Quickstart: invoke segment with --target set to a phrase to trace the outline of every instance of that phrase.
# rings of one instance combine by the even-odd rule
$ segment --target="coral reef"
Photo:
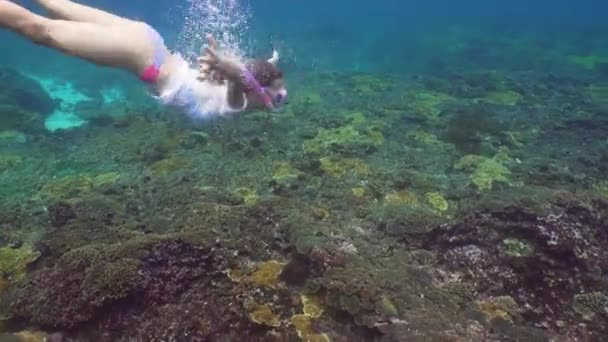
[[[396,77],[376,74],[298,73],[297,90],[283,113],[261,113],[197,124],[135,100],[105,107],[97,100],[79,106],[91,120],[91,124],[73,131],[36,134],[47,112],[11,102],[0,108],[0,192],[0,329],[9,338],[31,329],[42,330],[48,339],[73,341],[136,340],[232,341],[247,336],[250,340],[321,341],[530,341],[606,339],[607,235],[604,229],[608,220],[605,92],[603,80],[544,73],[479,70],[475,72],[449,71],[413,77]],[[453,53],[465,56],[488,53],[484,61],[499,57],[489,41],[453,45]]]
[[[332,152],[337,153],[355,153],[369,151],[382,142],[382,133],[376,129],[373,129],[361,131],[351,125],[331,129],[321,129],[314,138],[308,140],[303,143],[303,149],[305,153],[314,154],[328,153]]]
[[[0,248],[0,278],[4,283],[8,280],[13,281],[18,281],[25,276],[27,265],[33,262],[40,257],[40,253],[28,246],[24,245],[19,248],[5,247]]]
[[[492,189],[494,183],[501,182],[509,184],[510,182],[509,178],[511,171],[503,165],[499,158],[487,158],[476,155],[468,155],[463,157],[454,165],[455,169],[472,172],[471,177],[472,183],[476,185],[479,190],[488,190]]]
[[[3,68],[0,71],[0,82],[2,85],[2,89],[0,92],[0,103],[6,106],[12,106],[20,109],[25,112],[31,112],[40,114],[45,116],[51,114],[56,109],[57,105],[55,102],[37,81],[23,75],[16,70]]]
[[[258,305],[250,314],[252,321],[259,324],[266,325],[272,327],[280,327],[281,323],[277,316],[273,314],[269,306],[267,305]]]

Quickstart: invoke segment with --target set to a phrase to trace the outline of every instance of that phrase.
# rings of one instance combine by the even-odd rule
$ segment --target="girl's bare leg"
[[[131,20],[91,7],[73,2],[69,0],[37,0],[35,1],[48,11],[54,18],[72,21],[95,23],[102,25],[121,25],[133,23]]]
[[[4,0],[0,0],[0,27],[7,28],[26,37],[34,42],[92,62],[96,64],[118,68],[125,69],[139,75],[143,72],[150,63],[151,49],[145,30],[137,25],[133,25],[127,29],[124,25],[108,26],[95,23],[69,21],[61,20],[52,20],[35,14],[11,2]]]

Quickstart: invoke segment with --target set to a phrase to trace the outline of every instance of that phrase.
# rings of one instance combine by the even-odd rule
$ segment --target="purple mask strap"
[[[263,88],[256,79],[250,71],[244,68],[241,74],[242,79],[245,86],[252,90],[260,96],[263,100],[266,107],[271,110],[274,110],[275,108],[270,98]]]

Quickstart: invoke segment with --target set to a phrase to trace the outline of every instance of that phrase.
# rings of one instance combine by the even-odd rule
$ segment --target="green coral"
[[[575,295],[573,303],[573,307],[575,311],[584,316],[592,317],[596,314],[606,312],[608,309],[608,296],[601,292],[594,292],[588,293]]]
[[[476,155],[468,155],[461,158],[454,166],[456,170],[473,171],[471,178],[472,182],[477,186],[479,190],[490,190],[495,182],[500,182],[509,183],[509,176],[511,172],[501,161],[504,159],[502,155],[492,158],[488,158]]]
[[[77,197],[91,192],[93,188],[95,188],[116,183],[121,176],[115,172],[108,172],[91,177],[90,175],[84,174],[73,175],[55,179],[50,181],[44,185],[40,192],[44,197],[52,199],[67,199]]]
[[[503,240],[503,249],[505,253],[511,256],[518,257],[525,257],[533,255],[534,251],[534,247],[530,244],[524,241],[514,238],[507,238]]]
[[[485,314],[489,322],[490,321],[497,318],[512,322],[513,320],[512,318],[518,314],[520,310],[519,306],[512,297],[508,296],[500,296],[487,299],[488,300],[478,301],[477,304],[481,312]]]
[[[28,246],[25,245],[20,248],[14,248],[6,247],[0,248],[0,278],[2,278],[13,281],[17,281],[23,278],[26,273],[26,267],[40,257],[40,253],[32,249]]]
[[[416,92],[410,95],[411,99],[410,103],[411,109],[428,119],[433,121],[438,119],[439,115],[442,111],[444,106],[447,102],[455,100],[452,96],[443,93],[435,92]]]
[[[272,178],[277,184],[289,186],[295,183],[299,178],[303,176],[302,172],[297,169],[287,162],[276,162],[273,166]]]
[[[441,140],[434,134],[421,130],[416,130],[416,131],[409,133],[407,136],[412,139],[416,142],[423,145],[434,146],[441,148],[445,150],[450,149],[448,148],[453,148],[453,145],[445,142]]]
[[[320,159],[321,169],[327,174],[334,177],[340,177],[348,173],[351,173],[358,176],[367,176],[369,173],[369,165],[357,158],[332,158],[326,157]]]
[[[365,149],[371,146],[379,145],[383,139],[382,131],[376,127],[366,130],[359,131],[352,125],[348,125],[333,129],[320,129],[315,137],[304,142],[303,147],[305,153],[314,154],[330,152],[337,152],[354,149],[361,148]]]
[[[265,305],[257,305],[254,309],[249,315],[251,320],[256,323],[262,325],[273,327],[279,327],[281,324],[279,317],[273,313],[271,309],[268,305],[264,304]]]
[[[41,191],[41,195],[54,199],[66,199],[76,197],[90,192],[93,186],[93,180],[88,175],[76,175],[74,176],[68,176],[53,180],[44,185]]]
[[[270,261],[263,263],[251,274],[249,278],[251,282],[258,286],[263,287],[271,287],[273,288],[277,286],[279,282],[279,278],[284,268],[285,264],[274,260],[270,260]]]
[[[447,211],[449,207],[449,205],[447,201],[443,196],[443,195],[437,192],[432,192],[427,194],[427,200],[436,211],[442,212]]]
[[[398,191],[392,192],[386,195],[383,202],[389,206],[417,206],[419,203],[418,199],[415,193],[405,190]]]
[[[508,183],[509,181],[507,177],[512,173],[503,165],[499,163],[493,159],[487,159],[478,166],[472,177],[473,183],[481,190],[490,190],[495,182],[503,182]]]
[[[256,190],[254,190],[250,188],[246,188],[242,187],[244,188],[239,188],[235,190],[235,195],[236,195],[241,198],[246,205],[252,205],[258,202],[259,197],[255,191]]]
[[[109,172],[107,173],[99,174],[92,179],[93,185],[93,187],[99,187],[101,186],[114,184],[119,180],[120,176],[121,175],[115,172]]]

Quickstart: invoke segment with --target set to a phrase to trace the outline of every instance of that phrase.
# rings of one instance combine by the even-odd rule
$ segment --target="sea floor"
[[[608,140],[608,82],[544,74],[483,71],[403,78],[388,75],[331,73],[293,76],[290,103],[282,113],[253,113],[245,116],[193,124],[189,119],[153,106],[124,105],[128,91],[109,90],[108,100],[87,104],[45,104],[46,118],[35,117],[23,103],[0,107],[0,126],[0,332],[4,337],[76,341],[230,341],[247,336],[253,341],[597,341],[608,339]],[[64,130],[49,126],[68,106],[72,114],[87,110],[88,116],[75,119],[80,127]]]

